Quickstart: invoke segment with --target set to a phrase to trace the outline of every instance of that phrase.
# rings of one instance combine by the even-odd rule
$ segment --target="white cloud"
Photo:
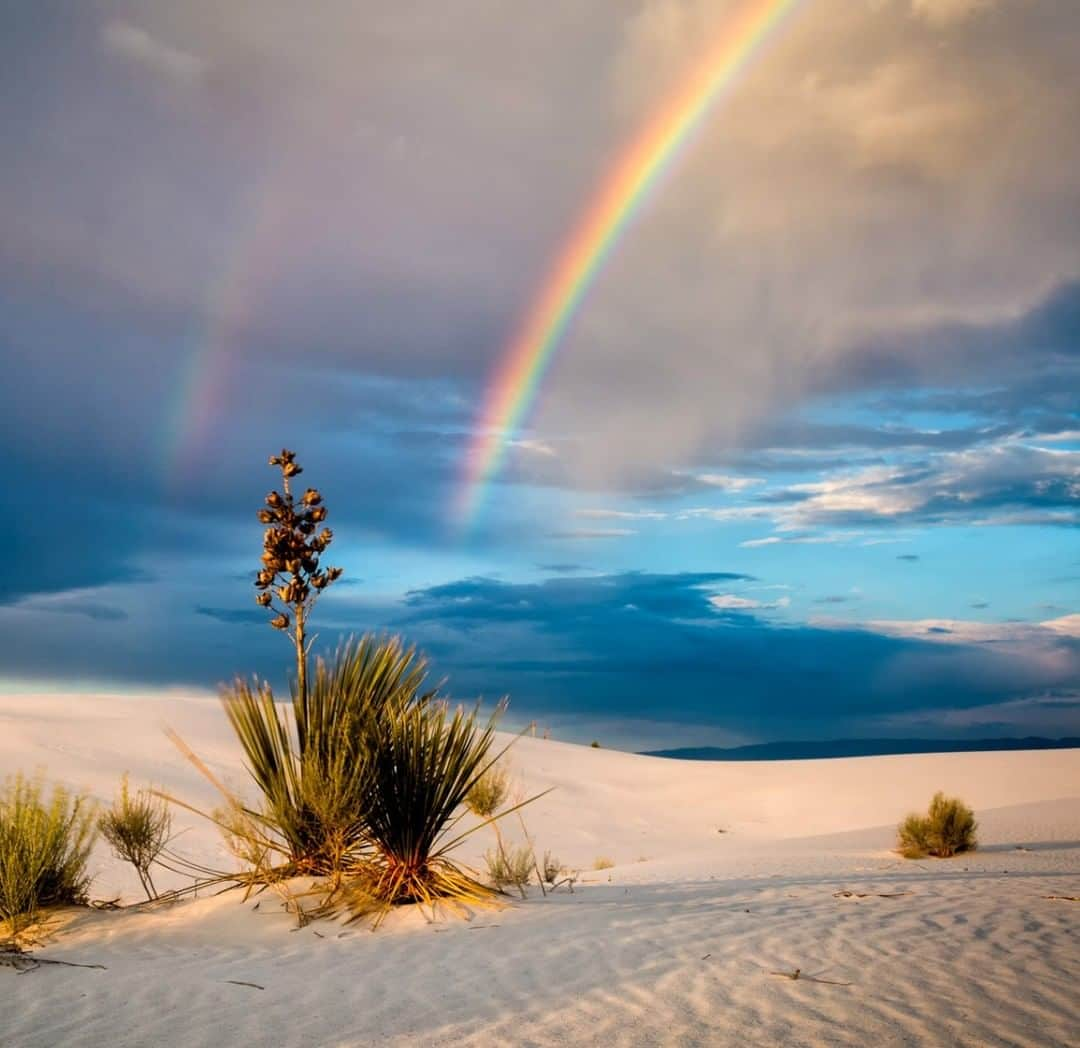
[[[712,606],[721,610],[765,610],[789,607],[791,601],[790,597],[786,596],[779,597],[776,601],[770,602],[761,601],[732,594],[711,595],[709,601]]]
[[[667,514],[660,511],[642,510],[628,511],[598,508],[583,508],[575,511],[575,516],[591,519],[634,520],[661,520],[667,518]]]
[[[994,644],[1045,641],[1058,637],[1080,638],[1080,614],[1072,614],[1055,619],[1038,622],[985,622],[940,618],[932,618],[913,620],[869,620],[858,626],[825,618],[813,620],[814,625],[847,629],[859,628],[889,636],[914,638],[946,644]]]
[[[533,439],[514,439],[507,442],[507,446],[525,452],[548,457],[553,457],[557,455],[555,448],[550,444],[544,441]]]
[[[791,504],[777,506],[774,518],[782,528],[793,529],[841,522],[963,522],[977,525],[1051,523],[1064,524],[1076,521],[1080,510],[1080,453],[1034,447],[1015,441],[1004,441],[997,444],[940,454],[920,465],[878,466],[837,474],[819,482],[790,486]]]
[[[706,485],[719,488],[725,491],[738,492],[763,484],[764,480],[760,478],[740,477],[711,473],[699,473],[694,476],[697,481]]]
[[[809,545],[830,544],[841,544],[855,540],[861,533],[857,531],[850,532],[830,532],[814,535],[785,536],[773,535],[758,539],[749,540],[739,543],[740,547],[747,548],[755,548],[783,544]]]
[[[746,598],[731,594],[722,594],[709,597],[710,604],[718,609],[743,610],[759,609],[763,607],[763,603],[755,599]]]

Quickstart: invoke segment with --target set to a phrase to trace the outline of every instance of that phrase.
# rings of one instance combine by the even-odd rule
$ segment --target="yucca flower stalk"
[[[296,686],[302,701],[306,701],[308,644],[306,636],[307,621],[319,594],[341,576],[343,569],[338,567],[320,568],[320,556],[332,542],[333,534],[329,528],[318,529],[328,515],[320,492],[310,487],[299,498],[291,491],[291,480],[303,472],[292,451],[284,448],[280,455],[270,456],[269,464],[280,469],[282,476],[282,493],[271,491],[265,498],[265,507],[259,511],[258,518],[266,527],[263,546],[262,566],[256,577],[257,603],[274,613],[269,625],[287,633],[294,644],[296,656]]]

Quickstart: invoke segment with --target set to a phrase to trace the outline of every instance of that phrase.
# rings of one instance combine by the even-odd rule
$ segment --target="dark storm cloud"
[[[618,575],[547,579],[539,583],[513,584],[486,578],[470,579],[409,592],[404,601],[411,610],[404,622],[438,621],[442,623],[498,620],[531,622],[549,628],[555,616],[565,623],[581,615],[589,620],[599,614],[631,610],[672,620],[690,620],[716,615],[708,597],[720,584],[753,581],[753,576],[727,572],[682,573],[677,575],[659,575],[646,572],[632,572]]]
[[[421,635],[449,630],[456,639],[448,663],[456,690],[472,687],[490,694],[506,691],[528,712],[575,712],[594,717],[656,717],[661,707],[665,719],[733,728],[739,725],[772,736],[801,730],[812,721],[815,731],[842,730],[892,714],[947,707],[956,709],[1005,702],[1069,682],[1080,669],[1080,647],[1074,639],[1046,631],[1017,643],[978,644],[951,640],[949,627],[934,626],[933,640],[884,635],[865,629],[781,625],[748,612],[719,612],[707,598],[724,576],[630,574],[526,584],[475,578],[411,593],[406,624]]]
[[[512,717],[586,718],[591,724],[632,724],[642,746],[649,742],[649,722],[683,726],[687,740],[697,731],[732,730],[760,739],[886,730],[890,718],[926,714],[928,731],[967,709],[985,710],[1067,688],[1080,671],[1080,645],[1074,638],[1029,625],[1003,626],[983,644],[948,625],[935,623],[920,636],[888,635],[871,628],[785,624],[771,612],[718,608],[709,597],[739,593],[750,577],[732,571],[666,574],[631,572],[518,583],[485,578],[465,579],[413,591],[403,601],[357,606],[344,596],[320,604],[318,649],[330,651],[342,636],[366,630],[399,629],[431,657],[433,677],[448,679],[448,693],[456,698],[510,695]],[[186,683],[204,687],[258,670],[283,688],[290,655],[280,635],[268,627],[248,628],[260,610],[201,602],[195,608],[167,598],[159,616],[135,616],[124,622],[59,616],[46,637],[36,611],[19,607],[0,608],[0,621],[11,646],[4,670],[15,675],[147,684]],[[1023,730],[1023,709],[1012,720],[1013,730]]]
[[[1068,400],[1068,389],[1074,389],[1080,373],[1080,281],[1068,281],[1059,285],[1041,302],[1015,320],[995,323],[938,326],[915,336],[880,337],[824,375],[821,388],[857,390],[892,388],[901,390],[955,388],[955,394],[940,394],[935,403],[939,408],[977,406],[980,414],[990,409],[1061,408],[1075,413],[1075,401]],[[995,381],[1016,378],[1020,386],[1016,389],[994,389]],[[974,379],[987,392],[969,393]]]

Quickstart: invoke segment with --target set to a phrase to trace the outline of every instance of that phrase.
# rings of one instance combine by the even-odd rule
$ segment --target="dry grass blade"
[[[851,982],[841,981],[822,978],[803,974],[800,968],[796,968],[790,971],[784,970],[770,970],[769,974],[795,981],[801,981],[840,986],[847,987],[853,985]]]

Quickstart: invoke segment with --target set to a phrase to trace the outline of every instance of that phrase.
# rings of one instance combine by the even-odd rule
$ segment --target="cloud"
[[[820,534],[792,535],[772,535],[739,543],[741,548],[758,548],[779,545],[820,545],[843,544],[855,541],[860,536],[861,532],[844,531],[846,532],[828,532]]]
[[[548,622],[554,616],[596,615],[602,612],[620,614],[629,609],[677,620],[693,620],[710,617],[715,606],[711,600],[718,586],[735,581],[752,581],[752,576],[730,572],[706,572],[667,574],[632,572],[626,574],[546,579],[541,582],[513,584],[490,578],[474,578],[413,591],[405,597],[409,611],[403,622],[491,619]]]
[[[555,448],[551,445],[542,441],[529,439],[513,439],[506,442],[507,446],[516,450],[522,451],[544,456],[552,457],[557,455]]]
[[[922,558],[916,554],[900,554],[895,558],[898,560],[908,562],[917,562]]]
[[[572,528],[549,532],[547,537],[560,540],[580,540],[607,539],[624,537],[636,534],[636,530],[621,528],[594,529],[586,528]]]
[[[735,492],[740,492],[764,483],[762,478],[733,476],[706,472],[695,474],[694,479],[708,487],[718,488],[724,491]]]
[[[995,0],[911,0],[911,12],[936,26],[947,26],[959,23],[987,10],[992,6]]]
[[[785,528],[805,528],[809,526],[970,522],[976,524],[1074,524],[1080,521],[1080,453],[1047,449],[1009,440],[985,447],[941,454],[918,464],[873,467],[834,475],[819,482],[797,485],[767,494],[766,498],[779,506],[774,517]]]
[[[452,666],[456,694],[512,692],[512,708],[524,716],[628,719],[658,717],[657,690],[681,696],[677,704],[664,708],[663,718],[697,725],[696,731],[735,730],[776,738],[804,732],[811,722],[815,733],[848,735],[881,730],[894,715],[984,707],[1013,702],[1074,682],[1080,666],[1080,651],[1072,634],[1041,625],[1005,625],[988,634],[954,619],[914,623],[882,622],[858,629],[841,623],[775,624],[759,614],[765,606],[732,591],[731,581],[721,573],[681,574],[631,573],[519,583],[489,579],[466,579],[410,593],[402,622],[411,632],[436,639],[438,656]]]
[[[560,13],[520,15],[488,0],[449,23],[434,12],[335,4],[314,23],[281,0],[267,0],[254,20],[243,4],[146,0],[135,21],[53,23],[30,4],[13,18],[0,61],[25,53],[25,91],[4,116],[4,140],[15,142],[0,196],[0,269],[10,296],[44,318],[30,332],[13,313],[6,318],[5,355],[65,362],[70,331],[94,346],[126,344],[101,355],[100,385],[135,390],[167,419],[169,395],[205,347],[188,332],[216,332],[219,397],[207,410],[208,448],[244,431],[258,411],[242,394],[249,369],[287,385],[301,343],[306,366],[335,373],[344,392],[358,379],[411,378],[443,384],[456,399],[463,442],[498,361],[609,162],[663,104],[731,12],[710,0],[663,0],[634,10],[614,1],[555,5],[575,21],[575,46],[568,49]],[[594,489],[629,490],[646,474],[735,494],[754,478],[724,462],[758,426],[821,391],[947,384],[1009,390],[1017,379],[1067,365],[1048,332],[1021,331],[1021,319],[1075,286],[1080,146],[1059,131],[1078,122],[1080,76],[1069,47],[1080,15],[1062,3],[1032,19],[1021,4],[1000,5],[975,34],[951,33],[946,48],[926,21],[947,9],[823,0],[791,17],[644,207],[572,323],[520,448],[507,466]],[[199,83],[180,111],[152,93],[133,92],[99,56],[106,53],[177,83]],[[442,404],[415,396],[409,418],[442,419]],[[73,181],[63,142],[79,142],[80,178]],[[557,151],[561,161],[540,186],[531,177]],[[140,359],[151,383],[136,382]]]
[[[591,519],[634,520],[662,520],[667,518],[668,513],[651,510],[635,510],[631,511],[597,508],[583,508],[575,510],[575,516]]]
[[[892,620],[868,620],[862,628],[885,635],[909,637],[927,637],[952,643],[961,642],[967,644],[1003,644],[1023,642],[1048,642],[1062,636],[1080,640],[1080,614],[1071,614],[1037,623],[1015,622],[992,623],[950,619]]]
[[[100,622],[120,622],[128,619],[128,613],[121,607],[87,596],[81,596],[78,591],[44,596],[37,596],[19,601],[15,606],[18,610],[41,614],[76,615]]]
[[[260,624],[265,625],[268,621],[268,616],[264,610],[256,609],[233,609],[198,606],[194,609],[196,614],[207,617],[228,625],[243,625]]]
[[[187,86],[197,83],[204,73],[204,62],[194,55],[163,43],[142,29],[127,22],[117,20],[108,23],[102,31],[102,40],[107,51],[140,65],[157,75],[176,83]]]
[[[720,610],[743,611],[782,608],[790,606],[790,598],[786,596],[781,597],[773,602],[765,602],[732,594],[718,594],[710,597],[709,601],[712,606]]]

